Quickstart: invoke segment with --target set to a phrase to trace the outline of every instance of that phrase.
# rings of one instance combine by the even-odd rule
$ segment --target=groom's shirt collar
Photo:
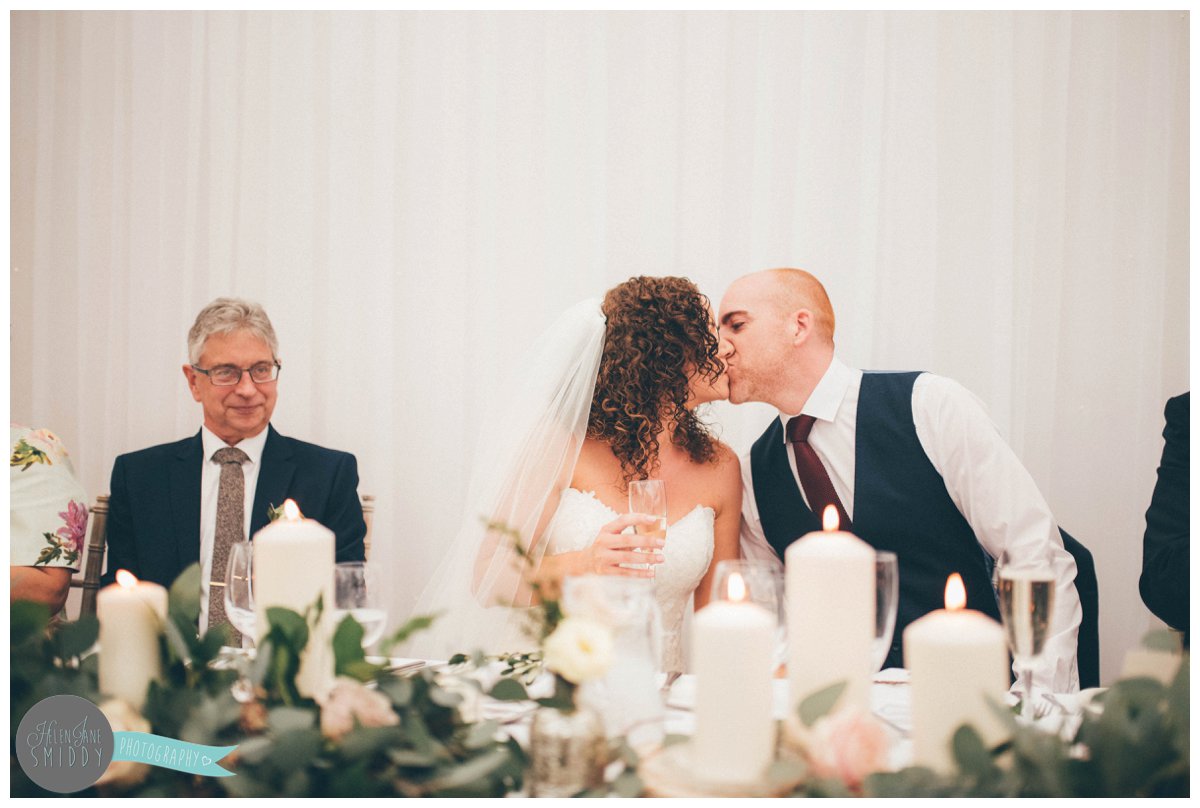
[[[798,415],[810,415],[819,421],[834,422],[850,388],[861,379],[862,371],[848,367],[835,356],[811,394],[800,413],[787,413],[779,410],[779,416],[784,428],[782,439],[787,444],[787,422]]]

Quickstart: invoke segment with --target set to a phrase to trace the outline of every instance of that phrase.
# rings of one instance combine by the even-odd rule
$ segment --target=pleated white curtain
[[[275,424],[283,433],[356,453],[364,490],[379,497],[373,552],[394,577],[393,617],[403,618],[459,518],[473,445],[489,429],[488,411],[522,350],[561,308],[635,274],[686,274],[714,298],[741,273],[778,265],[801,265],[825,280],[838,314],[840,355],[865,368],[924,368],[957,378],[981,396],[1066,527],[1094,551],[1100,576],[1103,674],[1111,680],[1125,651],[1152,622],[1137,593],[1141,533],[1160,451],[1163,401],[1188,388],[1188,13],[14,13],[11,22],[11,418],[61,432],[90,494],[105,493],[114,455],[194,433],[201,417],[181,378],[186,328],[205,302],[228,293],[262,301],[279,331],[283,368]],[[725,439],[743,451],[770,415],[761,406],[715,408]]]

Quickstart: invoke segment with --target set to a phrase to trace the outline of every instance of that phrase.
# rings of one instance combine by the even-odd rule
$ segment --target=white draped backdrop
[[[201,305],[226,293],[261,300],[279,332],[283,365],[275,424],[283,433],[356,453],[363,491],[378,495],[373,555],[391,571],[394,617],[403,617],[459,519],[474,442],[489,429],[488,414],[520,352],[561,308],[636,274],[686,274],[716,301],[739,274],[776,265],[801,265],[824,279],[838,314],[838,351],[850,363],[868,368],[923,368],[956,378],[977,393],[1039,484],[1062,524],[1094,551],[1100,579],[1103,677],[1114,678],[1124,652],[1154,622],[1136,591],[1145,515],[1160,452],[1164,400],[1189,388],[1189,18],[1173,13],[14,13],[11,19],[11,418],[55,429],[66,439],[89,495],[106,493],[114,455],[194,433],[201,419],[182,378],[186,330]],[[769,417],[761,404],[712,411],[726,441],[743,451]]]

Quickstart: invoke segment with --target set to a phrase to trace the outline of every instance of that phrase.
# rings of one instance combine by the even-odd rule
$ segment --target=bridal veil
[[[570,307],[544,332],[524,358],[506,389],[497,393],[497,404],[481,428],[477,450],[469,468],[470,484],[460,523],[439,566],[418,600],[414,615],[437,614],[431,628],[416,635],[403,649],[407,656],[443,660],[458,652],[498,653],[531,649],[537,643],[523,632],[531,599],[524,566],[538,564],[546,548],[542,537],[563,489],[568,486],[584,440],[605,337],[605,321],[598,299],[589,299]],[[530,558],[523,562],[506,532],[488,528],[488,522],[516,530]]]

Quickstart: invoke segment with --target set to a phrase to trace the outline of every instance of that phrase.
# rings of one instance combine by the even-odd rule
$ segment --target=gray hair
[[[271,350],[273,358],[278,358],[278,342],[269,318],[260,304],[239,298],[221,297],[208,304],[198,315],[188,334],[188,355],[190,364],[197,364],[209,337],[217,333],[225,334],[240,330],[246,330],[263,340]]]

